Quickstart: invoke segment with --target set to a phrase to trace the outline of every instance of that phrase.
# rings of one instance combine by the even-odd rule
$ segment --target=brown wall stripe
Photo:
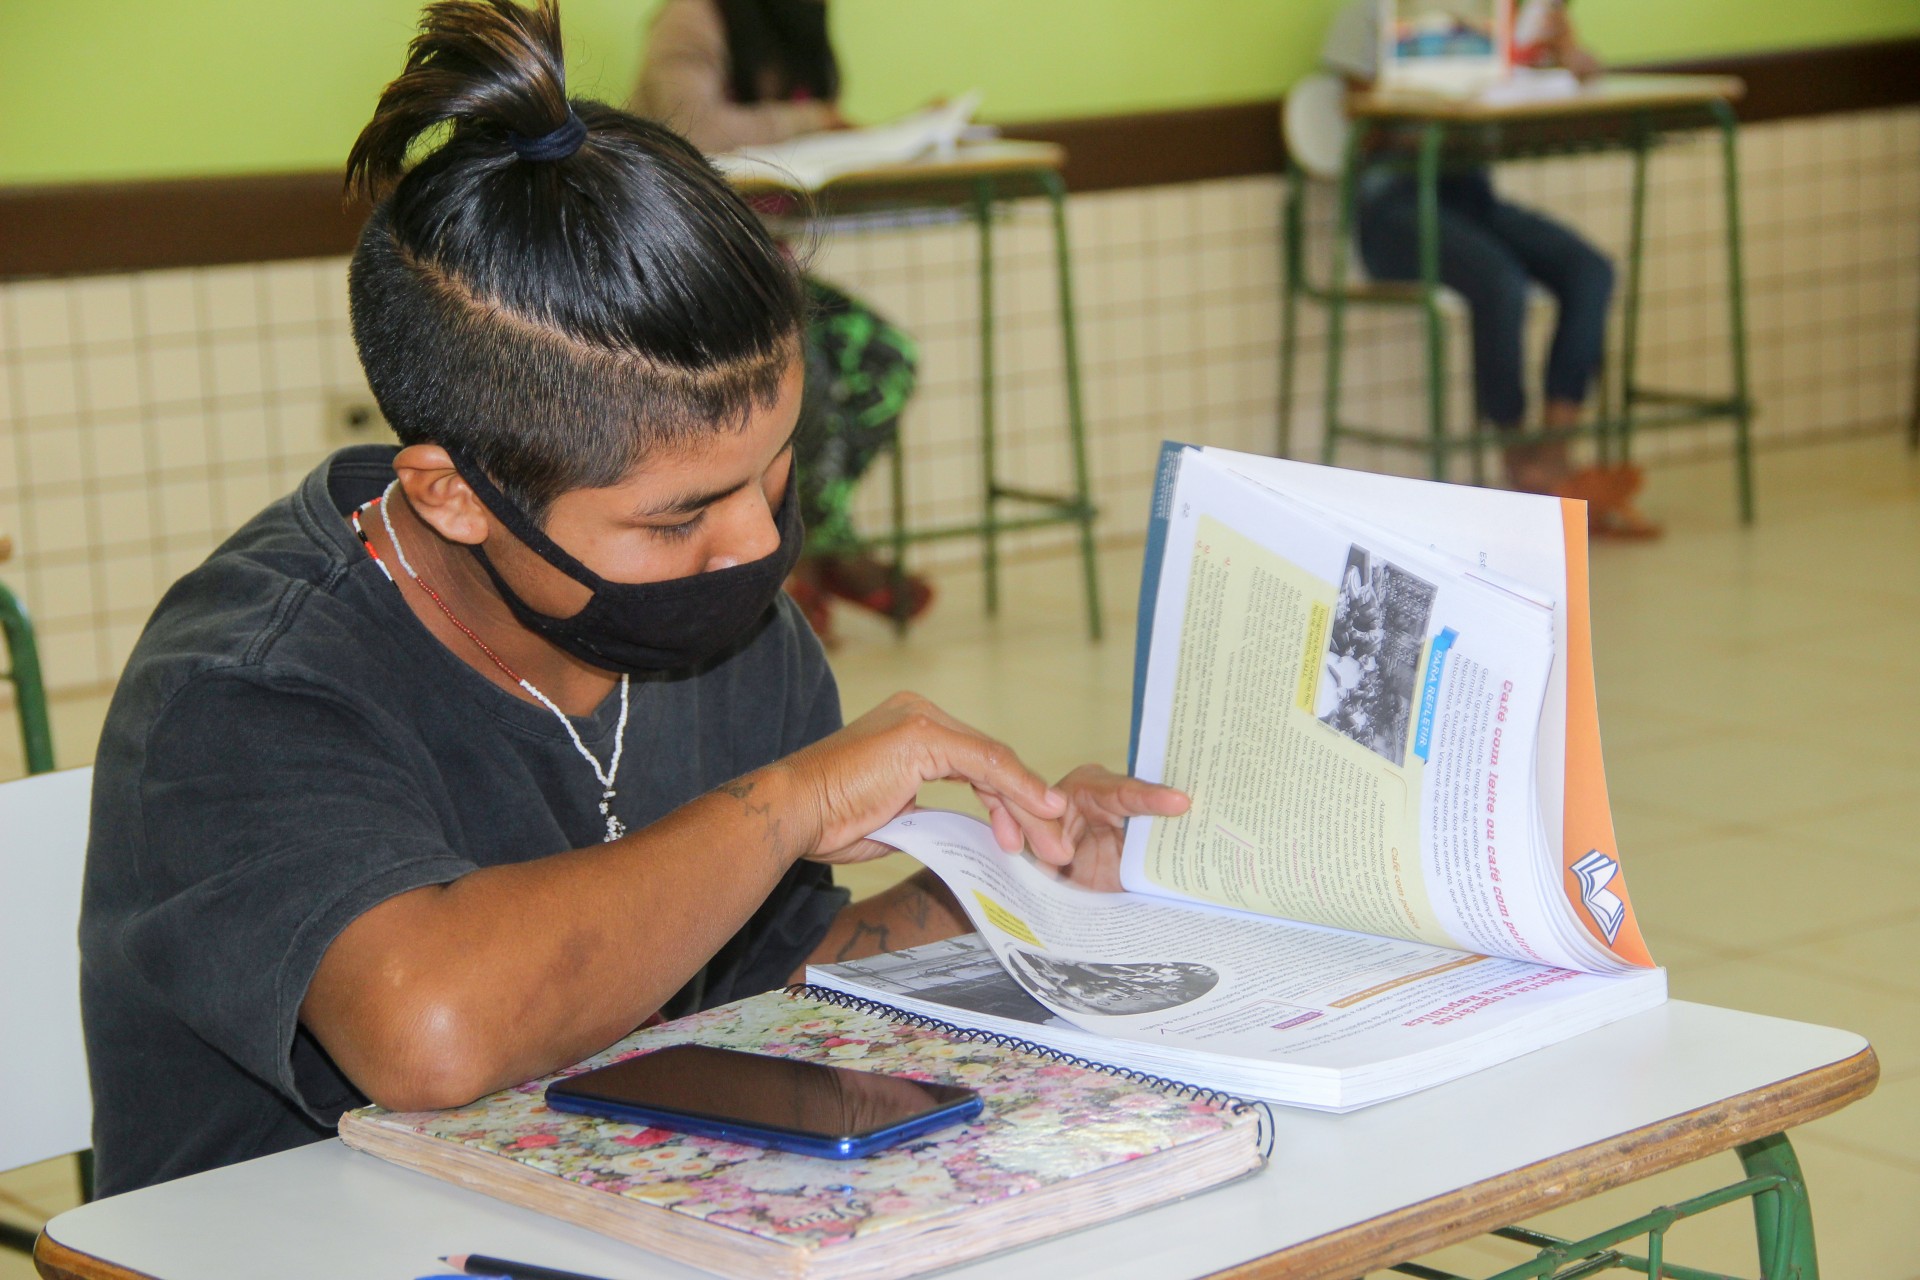
[[[366,209],[343,201],[338,173],[313,172],[119,183],[0,187],[0,279],[308,258],[350,252]],[[1274,98],[1222,106],[1010,125],[1008,135],[1057,142],[1069,151],[1067,182],[1073,191],[1110,190],[1276,172],[1284,165]],[[1691,60],[1633,69],[1735,74],[1748,83],[1739,115],[1749,122],[1920,103],[1920,37],[1897,40]]]

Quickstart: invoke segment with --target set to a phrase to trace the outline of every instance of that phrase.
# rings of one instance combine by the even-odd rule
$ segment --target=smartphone
[[[936,1130],[976,1119],[984,1106],[978,1094],[969,1089],[702,1045],[681,1043],[555,1082],[545,1090],[546,1105],[553,1109],[831,1159],[858,1159]]]

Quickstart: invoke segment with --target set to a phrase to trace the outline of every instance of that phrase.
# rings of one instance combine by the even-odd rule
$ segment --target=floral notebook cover
[[[1019,1047],[997,1044],[803,994],[772,992],[637,1032],[607,1051],[555,1077],[535,1080],[452,1111],[403,1113],[367,1107],[343,1119],[340,1136],[356,1147],[361,1128],[394,1130],[507,1160],[597,1193],[671,1211],[810,1252],[1028,1193],[1235,1128],[1246,1128],[1249,1153],[1257,1141],[1257,1119],[1242,1103],[1172,1085],[1144,1083]],[[980,1092],[986,1106],[979,1121],[860,1160],[827,1160],[549,1110],[542,1101],[549,1081],[680,1042],[741,1049],[968,1087]]]

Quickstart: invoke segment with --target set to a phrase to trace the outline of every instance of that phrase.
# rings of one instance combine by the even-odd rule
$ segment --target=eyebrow
[[[634,514],[641,518],[655,518],[693,514],[745,488],[752,479],[748,479],[724,488],[683,494],[646,508],[637,509]],[[792,448],[799,433],[800,424],[798,420],[779,452],[783,453]]]

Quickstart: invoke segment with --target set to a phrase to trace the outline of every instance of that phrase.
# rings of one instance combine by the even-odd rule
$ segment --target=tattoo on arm
[[[835,955],[837,962],[880,954],[893,949],[890,943],[890,927],[885,921],[876,923],[864,920],[855,920],[852,932]]]
[[[784,838],[782,818],[772,812],[771,802],[753,803],[751,799],[758,784],[752,778],[740,778],[720,785],[715,791],[739,801],[744,815],[761,817],[766,840],[776,855],[785,858],[788,854]]]

